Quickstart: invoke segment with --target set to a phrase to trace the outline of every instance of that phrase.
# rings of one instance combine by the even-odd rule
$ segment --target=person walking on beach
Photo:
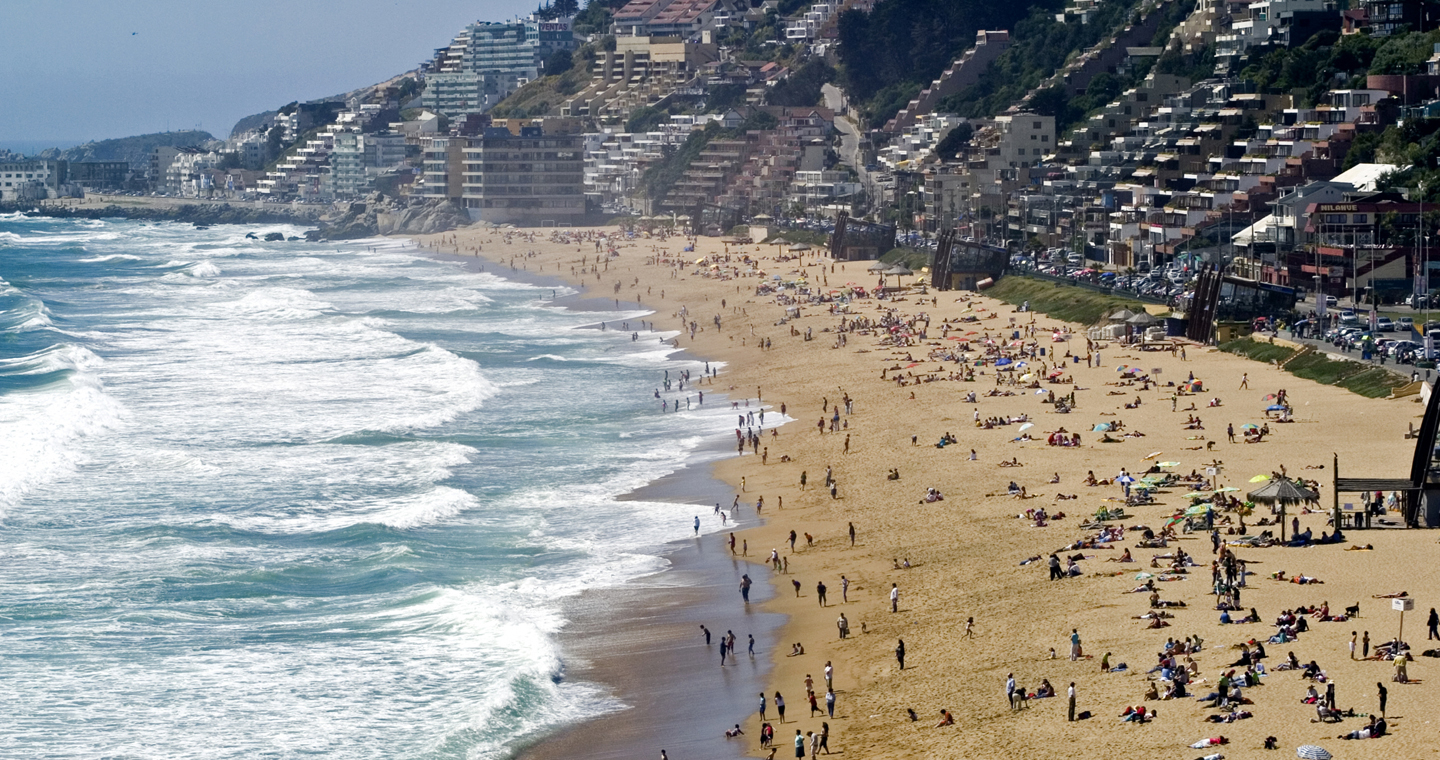
[[[842,612],[837,622],[837,626],[840,640],[848,637],[848,621]]]
[[[795,757],[802,760],[805,758],[805,739],[800,729],[796,729],[796,733],[794,739]]]
[[[1050,574],[1050,580],[1054,581],[1064,577],[1060,562],[1057,555],[1052,553],[1048,562]]]
[[[967,638],[974,638],[973,627],[973,616],[967,618],[963,634]]]
[[[806,470],[801,472],[800,479],[800,486],[802,491],[806,489],[807,474]]]
[[[748,640],[747,652],[748,656],[753,660],[755,651],[754,653],[755,642],[753,634],[747,634]]]
[[[703,633],[705,639],[705,643],[707,647],[711,644],[711,633],[707,627],[703,623],[700,627]]]
[[[1367,629],[1362,636],[1362,659],[1368,659],[1370,648],[1370,637]]]
[[[906,652],[906,648],[903,639],[899,639],[895,652],[898,664],[899,664],[899,669],[903,671]]]
[[[1358,636],[1358,631],[1352,631],[1352,636],[1349,642],[1349,651],[1350,659],[1354,661],[1356,651]]]
[[[694,534],[698,537],[698,532],[700,528],[700,519],[697,514],[694,520]]]
[[[1382,717],[1386,717],[1386,706],[1388,699],[1388,690],[1381,682],[1377,682],[1377,690],[1379,709]]]
[[[822,726],[820,734],[820,747],[827,755],[831,754],[828,748],[828,737],[830,732],[830,728],[827,722],[822,722]]]
[[[1239,387],[1241,389],[1248,389],[1248,373],[1242,373],[1242,380]]]
[[[1008,673],[1005,685],[1005,696],[1007,705],[1011,705],[1013,710],[1013,695],[1016,690],[1016,682],[1013,673]]]
[[[785,706],[783,697],[780,692],[776,691],[774,695],[774,705],[778,715],[778,719],[780,723],[784,723]]]
[[[856,529],[853,522],[848,522],[848,532],[851,546],[854,547],[856,539]]]
[[[762,722],[766,720],[766,708],[767,704],[765,692],[759,692],[759,714]]]
[[[1070,682],[1068,689],[1068,722],[1075,722],[1076,706],[1076,689],[1075,682]]]
[[[833,666],[831,662],[827,661],[824,668],[824,675],[827,691],[833,691]]]
[[[833,690],[827,690],[825,697],[826,709],[828,716],[833,719],[834,715],[834,710],[836,697]]]
[[[823,581],[817,583],[817,594],[820,606],[823,607],[827,606],[826,601],[826,593],[827,589]]]
[[[1072,629],[1072,633],[1070,638],[1071,642],[1070,659],[1072,662],[1077,660],[1082,654],[1081,638],[1078,633],[1078,629]]]
[[[739,585],[739,589],[745,604],[748,604],[749,600],[749,594],[752,583],[751,579],[748,576],[748,574],[744,574]]]
[[[1431,608],[1427,622],[1429,631],[1427,640],[1440,639],[1440,613],[1437,613],[1436,608]]]
[[[838,499],[837,486],[839,485],[833,480],[830,485],[830,495],[833,501],[834,500]]]
[[[849,582],[845,575],[841,575],[842,597],[842,603],[848,604],[848,590]]]
[[[892,613],[898,613],[898,606],[899,596],[898,585],[892,582],[892,588],[890,594],[891,609]]]

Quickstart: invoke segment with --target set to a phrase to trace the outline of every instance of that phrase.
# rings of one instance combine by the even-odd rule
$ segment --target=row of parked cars
[[[1186,291],[1192,276],[1179,265],[1171,264],[1164,268],[1157,268],[1143,274],[1125,274],[1097,270],[1087,265],[1080,253],[1061,249],[1051,249],[1034,253],[1012,254],[1010,264],[1013,269],[1072,279],[1078,281],[1089,282],[1122,291],[1130,292],[1156,299],[1174,299]]]

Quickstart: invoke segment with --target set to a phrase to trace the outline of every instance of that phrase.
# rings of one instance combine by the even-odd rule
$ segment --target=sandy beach
[[[1162,548],[1139,548],[1141,524],[1159,533],[1194,484],[1175,484],[1108,525],[1128,528],[1118,541],[1067,549],[1098,530],[1081,528],[1097,510],[1124,502],[1120,484],[1086,486],[1086,473],[1110,480],[1124,469],[1138,478],[1153,466],[1182,476],[1218,467],[1216,487],[1257,488],[1252,478],[1279,470],[1319,482],[1320,506],[1330,506],[1332,453],[1347,476],[1400,477],[1408,474],[1413,443],[1402,435],[1423,410],[1413,399],[1375,400],[1296,378],[1268,365],[1190,345],[1185,356],[1097,345],[1089,367],[1083,330],[967,293],[907,294],[895,300],[856,299],[843,315],[809,304],[785,324],[786,307],[755,289],[775,273],[788,280],[803,274],[822,291],[876,284],[863,263],[837,264],[813,255],[776,262],[777,246],[729,246],[730,259],[714,269],[695,261],[726,253],[718,239],[699,238],[697,251],[682,252],[686,239],[618,241],[616,256],[598,258],[594,241],[552,238],[552,231],[471,229],[420,240],[434,251],[486,258],[496,272],[552,276],[585,285],[591,298],[637,302],[652,310],[656,329],[675,332],[679,347],[722,368],[694,390],[726,395],[738,412],[784,410],[795,422],[762,435],[761,451],[717,462],[714,474],[740,494],[744,519],[763,495],[763,524],[737,535],[749,546],[750,576],[776,586],[765,611],[786,614],[766,692],[786,697],[786,722],[773,724],[781,757],[793,757],[794,730],[817,731],[828,721],[830,751],[864,757],[1229,757],[1292,756],[1297,745],[1320,744],[1339,757],[1423,756],[1440,736],[1424,709],[1437,690],[1423,652],[1435,570],[1423,567],[1436,536],[1421,530],[1347,530],[1342,544],[1299,548],[1227,546],[1248,569],[1240,607],[1257,611],[1261,622],[1221,624],[1211,583],[1212,541],[1208,532],[1182,533]],[[1410,683],[1393,683],[1393,663],[1350,659],[1351,631],[1368,632],[1372,647],[1395,637],[1400,620],[1383,594],[1404,591],[1416,599],[1404,629],[1417,659],[1407,664]],[[1205,719],[1233,713],[1198,702],[1231,670],[1241,673],[1239,644],[1262,642],[1266,672],[1235,709],[1253,714],[1221,725]],[[1145,701],[1150,671],[1167,641],[1201,637],[1186,698]],[[746,715],[699,709],[687,733],[714,735],[739,722],[746,733],[730,743],[762,758],[757,694]],[[1299,672],[1278,669],[1292,651],[1300,663],[1316,662],[1334,686],[1336,707],[1359,715],[1321,724]],[[1349,620],[1306,618],[1310,629],[1291,642],[1269,643],[1282,611],[1328,603],[1332,618],[1358,603],[1360,616]],[[1023,371],[975,365],[988,337],[1007,345],[1018,329],[1030,356]],[[1377,682],[1388,687],[1388,735],[1378,740],[1338,740],[1378,712]],[[823,713],[825,662],[834,665],[835,715],[810,717],[805,680],[812,677]],[[1008,673],[1029,693],[1048,680],[1060,694],[1013,711],[1005,696]],[[911,336],[899,346],[886,329],[834,332],[840,323],[888,318]],[[1077,576],[1051,581],[1046,561],[1053,551],[1062,560],[1079,554]],[[1152,566],[1152,557],[1181,549],[1194,558],[1183,574]],[[1150,590],[1132,591],[1161,576],[1176,578],[1153,584],[1171,617],[1152,629]],[[1267,420],[1263,410],[1284,389],[1295,421]],[[1330,531],[1324,511],[1298,516],[1300,530]],[[1068,722],[1065,689],[1073,681],[1084,720]],[[1157,714],[1148,723],[1121,722],[1122,711],[1138,704]],[[1017,423],[978,428],[978,419],[1028,417],[1027,442]],[[1260,443],[1240,443],[1242,424],[1269,425]],[[1079,446],[1049,446],[1045,438],[1060,429],[1080,436]],[[1247,520],[1249,536],[1280,528],[1255,524],[1270,514],[1262,506]],[[1048,399],[1074,393],[1075,409],[1061,415]],[[1316,577],[1323,585],[1271,580],[1279,572]],[[1191,373],[1205,389],[1171,400]],[[772,548],[787,562],[788,573],[768,569]],[[1072,629],[1081,639],[1084,657],[1070,660]],[[740,254],[753,258],[766,276],[749,276]],[[1192,749],[1197,740],[1222,736],[1225,746]],[[840,641],[835,623],[844,612],[851,636]],[[1094,428],[1121,423],[1108,443]],[[966,363],[935,359],[968,348]],[[894,650],[902,638],[907,652],[902,672]],[[658,756],[668,737],[656,735],[649,751]],[[1157,384],[1118,385],[1137,374]],[[704,539],[728,553],[724,534]],[[1023,513],[1042,508],[1051,516],[1041,522]],[[1025,487],[1026,499],[1008,494],[1010,483]],[[1037,389],[1015,376],[1036,371]],[[899,593],[898,612],[890,612],[892,583]],[[834,494],[824,486],[827,467],[836,481]],[[936,727],[944,708],[955,724]],[[1261,748],[1273,735],[1280,754]],[[1128,548],[1135,563],[1115,562]],[[926,502],[931,487],[945,498]],[[798,641],[805,654],[787,656]]]

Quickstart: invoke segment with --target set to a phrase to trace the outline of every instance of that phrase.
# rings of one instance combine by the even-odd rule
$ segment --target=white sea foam
[[[119,261],[140,261],[145,260],[141,257],[127,254],[110,254],[99,256],[77,260],[83,263],[109,263]]]
[[[0,463],[0,516],[16,506],[27,493],[40,486],[72,472],[85,458],[81,445],[83,440],[118,425],[121,415],[121,405],[105,392],[104,385],[92,370],[99,358],[82,349],[50,353],[39,359],[38,372],[47,364],[58,367],[86,365],[88,371],[78,371],[62,386],[51,386],[38,392],[9,394],[0,399]]]

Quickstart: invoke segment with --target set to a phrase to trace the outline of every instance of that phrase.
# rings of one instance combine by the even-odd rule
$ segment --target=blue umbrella
[[[1110,424],[1106,423],[1098,423],[1093,428],[1093,432],[1107,432],[1111,430]]]
[[[1276,404],[1266,407],[1265,411],[1269,412],[1272,411],[1284,411],[1288,408],[1284,406]]]
[[[1012,360],[1008,358],[1002,358],[995,361],[995,366],[1006,366],[1011,364]]]

